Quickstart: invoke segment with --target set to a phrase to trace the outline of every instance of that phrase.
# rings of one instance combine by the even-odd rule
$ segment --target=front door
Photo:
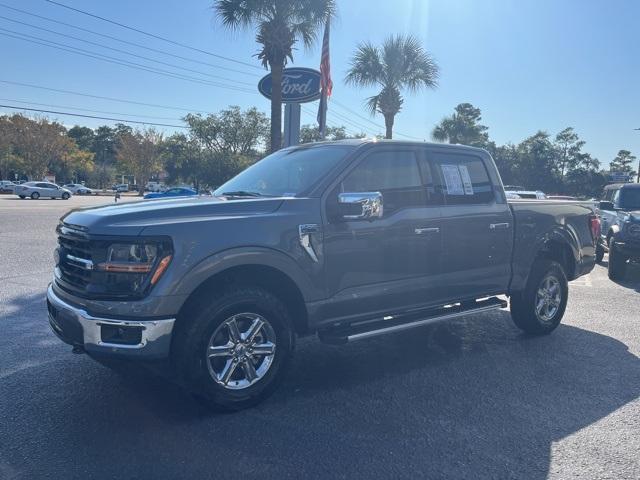
[[[444,246],[443,272],[441,285],[442,293],[452,300],[470,299],[506,291],[511,277],[511,258],[514,226],[511,212],[506,200],[492,187],[500,182],[497,177],[492,179],[488,172],[496,172],[490,158],[471,153],[431,149],[428,153],[428,161],[439,184],[437,190],[442,193],[444,200],[441,223]]]
[[[364,154],[330,191],[326,200],[327,210],[327,222],[324,228],[325,267],[327,292],[329,297],[324,316],[328,318],[341,318],[360,314],[396,311],[427,302],[429,298],[429,287],[440,270],[442,244],[439,229],[440,209],[428,207],[428,193],[424,186],[417,161],[417,149],[409,147],[402,149],[378,146],[369,153]],[[383,195],[383,217],[372,220],[347,220],[336,214],[338,193],[379,192]]]

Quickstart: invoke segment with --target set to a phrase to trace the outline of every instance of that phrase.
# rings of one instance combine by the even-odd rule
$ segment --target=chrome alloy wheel
[[[535,306],[536,314],[541,321],[546,322],[550,322],[559,310],[562,299],[562,292],[559,279],[552,275],[547,275],[542,281],[537,291],[536,295]]]
[[[238,390],[246,388],[254,384],[264,377],[272,364],[276,347],[276,336],[274,330],[266,319],[257,313],[240,313],[232,316],[219,325],[211,337],[207,349],[207,364],[210,375],[217,383],[227,389]]]

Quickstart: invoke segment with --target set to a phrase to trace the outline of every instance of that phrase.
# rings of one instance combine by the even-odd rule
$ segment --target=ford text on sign
[[[320,72],[309,68],[296,67],[284,69],[282,83],[282,99],[283,103],[303,103],[317,100],[320,96]],[[259,81],[258,88],[261,94],[270,99],[272,91],[272,75],[268,74]]]

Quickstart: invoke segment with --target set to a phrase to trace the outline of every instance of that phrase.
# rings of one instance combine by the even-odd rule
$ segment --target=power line
[[[100,113],[112,115],[126,116],[159,120],[165,120],[180,121],[183,119],[171,117],[154,116],[139,114],[132,114],[115,112],[89,109],[80,107],[60,106],[62,105],[49,104],[20,100],[5,98],[0,98],[0,101],[40,106],[56,108],[71,109],[73,110],[84,111],[92,113]]]
[[[228,57],[224,56],[179,42],[133,27],[124,24],[86,11],[72,7],[56,1],[50,0],[44,0],[49,3],[99,20],[148,36],[165,42],[211,56],[254,68],[261,69],[261,68],[255,65]]]
[[[31,84],[0,79],[0,83],[2,83],[31,88],[39,89],[49,91],[92,98],[112,101],[137,105],[180,111],[208,114],[211,112],[183,107],[169,106],[157,104],[134,101],[105,96],[96,95],[54,88]]]
[[[386,127],[382,125],[377,123],[370,119],[358,113],[352,109],[332,99],[332,103],[343,109],[348,112],[370,123],[380,129],[386,129]],[[414,136],[407,135],[397,131],[394,131],[394,134],[407,138],[422,141],[425,139]]]
[[[85,43],[121,53],[174,68],[191,72],[206,76],[253,87],[254,84],[216,75],[212,75],[206,72],[196,70],[144,56],[129,52],[128,51],[112,47],[96,42],[89,41],[75,36],[62,33],[42,27],[10,18],[0,15],[0,18],[11,22],[16,23],[57,35]],[[25,35],[20,32],[13,32]]]
[[[15,106],[0,104],[0,108],[5,108],[24,111],[31,111],[45,113],[78,117],[88,118],[128,123],[159,126],[175,128],[182,128],[184,129],[189,128],[183,125],[177,125],[130,120],[108,117],[97,116],[58,111],[39,109]]]
[[[102,33],[75,25],[57,20],[52,18],[40,15],[7,5],[0,2],[1,7],[50,22],[81,31],[112,40],[128,45],[180,59],[194,63],[228,71],[256,77],[261,76],[256,73],[239,70],[222,65],[214,64],[176,54],[154,48],[134,42],[129,41],[110,35]]]
[[[164,76],[175,78],[205,85],[228,89],[245,93],[258,94],[255,91],[244,88],[201,79],[148,66],[145,65],[90,51],[26,34],[6,29],[0,28],[0,31],[12,33],[0,33],[2,35],[28,42],[92,58],[103,61],[153,73]]]

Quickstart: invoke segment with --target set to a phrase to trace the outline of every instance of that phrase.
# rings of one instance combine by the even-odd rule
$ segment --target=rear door
[[[442,288],[450,299],[459,300],[506,292],[511,276],[511,256],[513,245],[513,224],[511,211],[500,191],[493,186],[500,184],[495,168],[490,159],[471,152],[438,150],[428,151],[428,162],[434,172],[434,178],[437,183],[436,189],[441,193],[444,201],[441,220],[444,249]]]

